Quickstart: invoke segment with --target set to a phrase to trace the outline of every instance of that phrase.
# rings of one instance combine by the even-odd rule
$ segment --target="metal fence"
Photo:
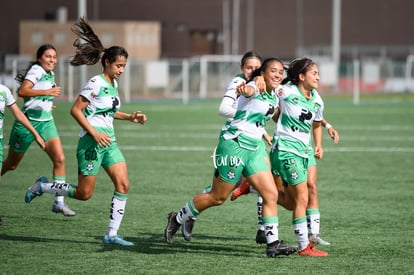
[[[129,59],[126,70],[119,80],[120,93],[123,101],[128,102],[144,98],[162,98],[181,99],[185,104],[192,98],[209,98],[222,96],[228,83],[240,70],[240,62],[241,56],[235,55],[209,55],[183,59],[169,59],[153,61],[144,61]],[[410,92],[414,91],[413,66],[414,56],[408,56],[406,60],[393,60],[381,58],[363,58],[342,62],[337,71],[329,57],[319,56],[312,57],[318,65],[321,77],[319,92],[323,94],[330,93],[367,93]],[[61,96],[56,100],[63,100],[72,101],[86,82],[88,78],[101,72],[102,68],[99,64],[92,66],[73,67],[69,65],[69,57],[61,56],[54,71],[56,75],[56,81],[63,91]],[[27,56],[18,56],[12,55],[5,58],[5,72],[0,75],[0,81],[11,88],[13,92],[17,91],[17,84],[13,78],[20,71],[26,68],[30,60]]]

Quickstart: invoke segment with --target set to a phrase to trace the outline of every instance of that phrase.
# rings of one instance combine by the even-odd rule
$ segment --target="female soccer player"
[[[273,171],[281,177],[287,197],[293,204],[293,217],[294,230],[299,246],[298,254],[302,256],[328,256],[327,252],[321,251],[315,248],[308,238],[308,230],[306,216],[306,212],[309,197],[307,184],[309,151],[311,132],[313,133],[314,151],[314,155],[317,160],[323,158],[322,139],[322,129],[321,122],[323,118],[324,102],[317,92],[319,80],[319,73],[317,65],[310,59],[305,58],[292,61],[287,71],[287,78],[283,80],[282,85],[278,88],[276,92],[279,99],[279,114],[274,136],[272,149],[270,156]]]
[[[313,148],[309,145],[308,160],[308,176],[307,181],[309,197],[306,212],[307,221],[309,233],[309,240],[315,244],[328,245],[331,244],[320,237],[320,217],[317,178],[317,163],[313,153]],[[279,194],[278,199],[278,204],[289,210],[293,210],[293,206],[291,201],[287,199],[284,192],[284,188],[279,175],[275,174],[274,176],[278,189]],[[261,217],[261,211],[260,196],[258,196],[258,204],[257,202],[258,210],[258,230],[256,234],[256,242],[259,244],[266,244],[266,239],[264,229],[262,228]],[[251,192],[257,194],[257,191],[244,181],[240,186],[236,188],[232,194],[231,199],[235,201],[239,196],[247,194]],[[333,139],[334,144],[339,143],[339,134],[324,118],[322,121],[322,126],[326,128],[330,137]]]
[[[244,54],[241,60],[240,69],[241,73],[236,75],[228,84],[226,90],[219,107],[218,114],[227,118],[227,119],[223,126],[221,131],[227,130],[236,113],[238,100],[240,95],[237,91],[237,88],[240,84],[245,83],[250,79],[252,74],[255,70],[259,69],[262,63],[262,59],[260,55],[252,51],[249,51]],[[192,232],[196,218],[190,218],[181,227],[182,234],[185,240],[190,241],[192,236]],[[256,83],[260,90],[266,90],[266,85],[260,76],[255,79]],[[270,146],[271,141],[271,137],[265,131],[264,137]],[[212,185],[210,184],[209,186],[205,187],[202,193],[208,193],[211,189]],[[236,186],[244,182],[248,184],[244,177],[242,176]],[[261,147],[261,148],[266,156],[267,154],[264,142]]]
[[[66,196],[80,200],[87,200],[92,197],[100,166],[104,168],[113,183],[115,188],[111,203],[109,223],[106,234],[103,239],[103,244],[115,244],[132,247],[133,243],[123,239],[118,232],[124,213],[130,185],[126,162],[124,157],[118,146],[114,130],[113,119],[126,120],[135,123],[144,124],[148,118],[138,110],[130,114],[119,111],[121,103],[118,93],[118,84],[117,80],[125,70],[128,54],[124,47],[114,46],[106,49],[85,20],[81,19],[75,26],[73,30],[78,37],[74,44],[77,49],[76,54],[71,61],[72,65],[77,66],[85,64],[92,65],[100,60],[103,68],[103,72],[91,78],[82,90],[71,108],[71,114],[82,128],[77,150],[78,171],[78,186],[73,186],[67,183],[61,184],[48,183],[46,177],[40,177],[26,193],[25,202],[29,202],[35,197],[40,195],[44,192]],[[81,40],[87,42],[82,44]]]
[[[23,98],[24,104],[21,111],[26,115],[30,122],[46,142],[45,151],[49,157],[53,164],[53,182],[57,184],[64,183],[66,174],[65,165],[65,156],[52,113],[53,103],[54,98],[60,95],[61,89],[55,82],[55,76],[53,71],[57,62],[57,53],[55,47],[49,44],[44,44],[38,48],[36,56],[36,61],[31,62],[25,71],[17,75],[16,79],[21,85],[18,91],[18,95]],[[14,122],[10,135],[9,148],[7,158],[4,160],[1,175],[11,170],[15,170],[23,158],[29,147],[35,139],[31,132],[18,121]],[[64,203],[64,196],[56,196],[51,210],[56,213],[61,213],[66,216],[73,216],[77,214]]]
[[[185,223],[188,219],[195,218],[203,211],[211,207],[223,204],[242,175],[250,182],[263,198],[263,221],[265,225],[267,241],[267,246],[266,250],[267,256],[272,257],[294,253],[297,249],[286,245],[279,239],[278,232],[277,197],[277,192],[268,163],[257,151],[263,136],[266,123],[273,115],[277,101],[274,89],[278,87],[283,77],[284,70],[282,62],[274,57],[264,61],[259,71],[266,83],[266,91],[261,92],[244,83],[238,89],[241,96],[238,101],[237,111],[232,122],[226,130],[222,131],[214,156],[215,173],[213,177],[211,190],[207,193],[198,194],[188,201],[180,211],[168,213],[168,223],[164,231],[165,241],[171,244],[176,233],[180,226]]]

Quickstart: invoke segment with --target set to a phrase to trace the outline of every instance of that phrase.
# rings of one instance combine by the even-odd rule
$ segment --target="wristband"
[[[327,130],[333,127],[332,126],[332,125],[328,123],[325,125],[325,127]]]

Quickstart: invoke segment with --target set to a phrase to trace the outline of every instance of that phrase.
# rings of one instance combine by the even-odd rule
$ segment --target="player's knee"
[[[55,157],[54,156],[54,160],[53,161],[56,166],[64,166],[65,164],[65,157],[63,154]]]
[[[92,197],[93,193],[89,192],[78,192],[80,191],[76,192],[75,190],[75,198],[79,200],[85,201],[90,199]]]
[[[228,198],[221,196],[213,196],[212,199],[212,203],[214,206],[218,206],[223,204],[226,200]]]

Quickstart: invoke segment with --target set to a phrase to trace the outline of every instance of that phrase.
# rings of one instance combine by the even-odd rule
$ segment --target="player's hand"
[[[332,127],[328,129],[328,133],[333,140],[334,142],[334,144],[338,144],[339,140],[339,133]]]
[[[107,134],[98,132],[96,132],[93,136],[94,140],[97,142],[98,146],[102,147],[106,147],[111,145],[112,142]]]
[[[266,84],[263,77],[262,76],[258,76],[254,78],[254,80],[256,84],[256,86],[260,92],[266,92]]]
[[[316,147],[315,145],[314,151],[314,155],[316,159],[322,159],[323,155],[323,151],[322,147]]]
[[[131,112],[129,120],[132,122],[137,123],[139,123],[143,125],[147,120],[147,119],[146,115],[141,113],[141,111],[136,111],[132,113]]]
[[[246,90],[247,86],[245,82],[241,83],[240,85],[238,85],[236,89],[238,97],[240,95],[244,95],[244,94]]]
[[[37,143],[42,150],[45,150],[45,143],[43,139],[39,136],[37,137],[35,138],[37,139],[35,139]]]
[[[47,90],[46,91],[46,95],[48,96],[52,96],[56,97],[60,95],[61,91],[61,87],[57,86],[54,87]]]
[[[272,141],[273,137],[270,135],[266,133],[263,135],[263,138],[268,145],[270,146],[272,145]]]

